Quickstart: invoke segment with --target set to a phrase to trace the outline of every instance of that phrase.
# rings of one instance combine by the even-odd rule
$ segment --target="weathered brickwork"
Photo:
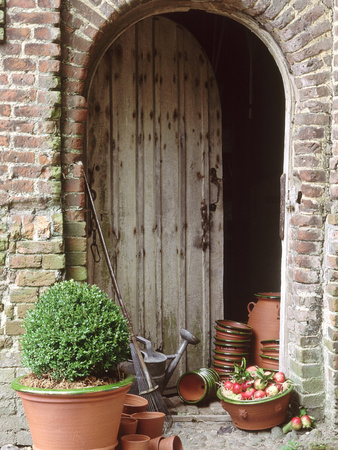
[[[26,311],[33,306],[41,291],[63,276],[86,280],[86,261],[85,199],[82,169],[85,158],[85,128],[88,86],[97,61],[110,43],[132,23],[148,16],[169,12],[197,9],[218,14],[231,15],[254,29],[270,47],[278,64],[284,68],[284,78],[289,105],[286,132],[290,146],[285,151],[288,185],[286,237],[287,241],[285,284],[285,316],[283,320],[285,343],[285,368],[296,382],[298,399],[319,419],[326,419],[333,427],[337,422],[338,354],[338,131],[337,123],[338,99],[338,1],[324,0],[147,0],[82,0],[7,0],[6,42],[0,45],[0,277],[1,307],[0,340],[0,441],[27,445],[30,441],[22,409],[9,386],[11,379],[21,372],[18,337],[22,332],[21,323]]]

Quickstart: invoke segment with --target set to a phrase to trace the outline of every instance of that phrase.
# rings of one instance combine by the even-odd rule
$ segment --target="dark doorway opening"
[[[232,19],[197,11],[193,11],[186,13],[174,13],[166,16],[187,28],[201,44],[209,57],[217,78],[222,104],[223,132],[223,190],[224,212],[224,317],[233,320],[248,321],[247,304],[254,299],[254,294],[260,292],[279,292],[281,283],[281,243],[279,235],[280,179],[283,169],[285,98],[281,74],[272,56],[266,47],[254,33]]]

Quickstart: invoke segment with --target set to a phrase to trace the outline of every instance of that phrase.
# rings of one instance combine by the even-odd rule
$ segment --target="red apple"
[[[229,381],[225,381],[223,384],[224,389],[228,390],[232,390],[233,384],[233,383]]]
[[[295,418],[291,419],[291,425],[292,429],[296,430],[297,431],[301,429],[302,427],[302,421],[300,417],[293,417]]]
[[[236,394],[240,394],[242,391],[242,385],[236,382],[233,384],[232,391],[232,392]]]
[[[253,377],[256,376],[257,368],[257,366],[250,366],[246,369]]]
[[[242,394],[244,394],[246,399],[252,399],[254,395],[254,393],[257,391],[252,387],[248,389]]]
[[[277,372],[276,374],[275,372],[274,379],[275,379],[277,383],[284,383],[286,378],[284,373],[282,372]]]
[[[267,396],[266,395],[264,391],[262,390],[257,390],[254,394],[254,398],[257,399],[263,398]]]

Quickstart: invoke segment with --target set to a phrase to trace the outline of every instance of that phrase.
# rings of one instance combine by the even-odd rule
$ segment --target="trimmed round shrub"
[[[117,369],[118,364],[127,359],[130,351],[129,347],[130,333],[128,322],[117,305],[102,291],[95,285],[91,286],[85,283],[79,283],[72,280],[57,283],[50,287],[39,300],[34,309],[28,312],[24,322],[26,333],[22,339],[22,363],[38,376],[47,374],[57,381],[64,379],[68,381],[72,381],[89,376],[102,376]]]

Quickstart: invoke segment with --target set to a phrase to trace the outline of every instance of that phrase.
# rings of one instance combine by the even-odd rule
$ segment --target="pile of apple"
[[[283,433],[285,434],[293,430],[298,431],[302,429],[310,429],[314,427],[315,425],[315,418],[311,416],[308,415],[305,408],[301,406],[300,407],[300,411],[299,416],[294,416],[289,423],[284,426],[283,429]]]
[[[221,393],[223,397],[238,400],[259,400],[268,397],[274,397],[288,389],[290,386],[290,380],[287,380],[283,372],[273,372],[265,370],[256,366],[250,366],[246,368],[246,362],[244,357],[240,366],[236,364],[234,365],[235,369],[230,380],[225,380],[221,382]]]

